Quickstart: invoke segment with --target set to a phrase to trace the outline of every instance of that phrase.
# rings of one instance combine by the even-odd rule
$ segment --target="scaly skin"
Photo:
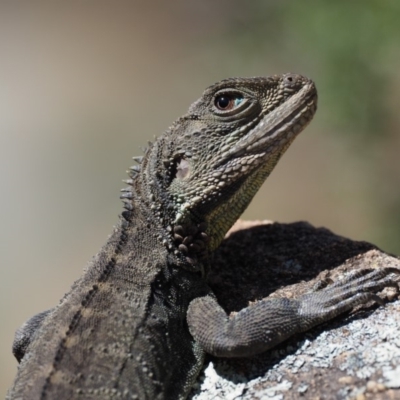
[[[395,286],[391,277],[397,270],[387,268],[374,271],[365,270],[344,280],[297,299],[264,299],[229,318],[218,304],[206,281],[214,250],[218,247],[227,231],[243,211],[290,144],[312,118],[316,109],[316,90],[312,81],[297,75],[287,74],[268,78],[228,79],[209,87],[200,99],[191,106],[187,114],[179,119],[147,149],[143,158],[136,158],[139,165],[131,168],[128,186],[122,194],[125,210],[118,225],[106,244],[91,262],[83,275],[55,308],[34,317],[17,332],[13,348],[14,354],[21,363],[13,386],[8,393],[8,399],[185,399],[202,366],[205,352],[224,357],[248,356],[265,350],[294,334],[308,329],[358,305],[377,298],[375,293],[387,286]]]

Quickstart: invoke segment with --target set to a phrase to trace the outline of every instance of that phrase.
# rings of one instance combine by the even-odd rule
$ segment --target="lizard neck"
[[[151,252],[155,247],[159,253],[165,255],[167,264],[174,265],[205,276],[208,270],[209,260],[211,256],[207,244],[206,226],[202,220],[194,218],[184,225],[175,224],[173,211],[173,198],[169,196],[165,187],[155,178],[158,174],[154,158],[159,152],[159,142],[154,144],[150,144],[150,148],[146,152],[139,166],[132,167],[129,173],[131,179],[126,182],[130,185],[122,191],[121,199],[123,199],[125,211],[122,212],[119,227],[122,237],[120,247],[129,249],[131,243],[140,243],[144,240],[144,246],[151,245],[146,251]]]
[[[174,232],[172,227],[155,210],[153,206],[156,201],[143,201],[142,196],[132,196],[130,209],[122,213],[120,220],[115,229],[115,239],[113,239],[113,247],[116,259],[121,262],[128,268],[132,263],[134,257],[135,259],[143,257],[140,261],[139,265],[152,265],[159,263],[161,265],[176,266],[191,272],[198,273],[204,278],[209,269],[209,262],[210,254],[204,252],[201,257],[192,256],[182,251],[182,247],[179,242],[174,241]]]

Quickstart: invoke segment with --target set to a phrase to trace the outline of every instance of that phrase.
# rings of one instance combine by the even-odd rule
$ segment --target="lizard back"
[[[35,399],[109,399],[113,398],[136,399],[177,398],[182,389],[191,379],[191,375],[197,375],[197,370],[203,358],[203,351],[196,344],[188,331],[186,321],[186,310],[191,299],[197,295],[205,292],[205,288],[189,274],[168,265],[166,250],[149,240],[141,245],[140,237],[152,237],[138,232],[134,251],[128,245],[116,252],[123,236],[129,234],[119,225],[104,247],[89,265],[84,275],[74,284],[72,289],[45,320],[30,347],[30,355],[22,360],[12,398]],[[129,238],[136,236],[130,231]]]

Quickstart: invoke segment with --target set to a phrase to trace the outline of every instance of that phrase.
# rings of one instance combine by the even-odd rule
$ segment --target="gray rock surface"
[[[386,289],[381,296],[388,302],[384,307],[372,304],[341,316],[306,333],[294,337],[279,346],[256,357],[245,359],[220,359],[209,357],[198,383],[192,393],[191,400],[220,399],[266,399],[270,400],[293,399],[400,399],[400,302],[398,294],[392,289]],[[381,251],[369,243],[352,241],[334,234],[323,228],[315,228],[306,223],[281,224],[264,221],[239,221],[232,229],[216,255],[213,272],[210,277],[210,282],[222,306],[229,312],[234,312],[263,297],[296,297],[310,290],[317,280],[329,277],[334,280],[340,279],[346,273],[358,268],[400,267],[400,260]]]

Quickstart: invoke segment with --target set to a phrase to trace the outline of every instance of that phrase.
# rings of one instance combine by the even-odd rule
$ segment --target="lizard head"
[[[234,78],[224,80],[206,89],[201,98],[191,105],[187,114],[175,122],[146,152],[139,173],[141,198],[145,197],[168,234],[164,241],[177,252],[181,252],[190,257],[214,250],[220,243],[228,230],[242,213],[285,151],[312,118],[316,110],[317,95],[313,81],[298,75],[287,74],[279,76],[252,78]]]

